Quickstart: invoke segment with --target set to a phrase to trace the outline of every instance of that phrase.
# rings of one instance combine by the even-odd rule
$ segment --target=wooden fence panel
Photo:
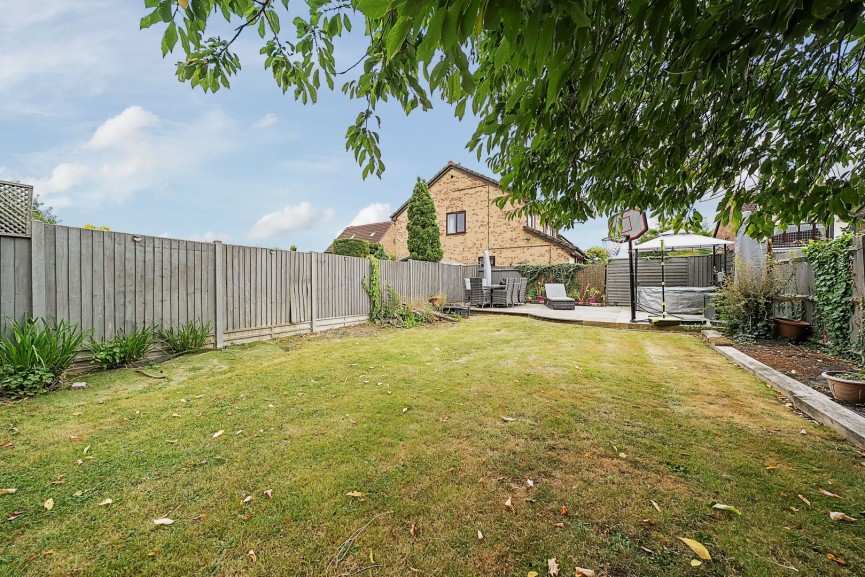
[[[630,306],[629,283],[629,259],[613,259],[607,264],[606,275],[606,289],[607,303],[613,305]],[[706,258],[702,256],[698,257],[674,257],[666,260],[665,278],[667,286],[694,286],[689,284],[689,259],[694,258]],[[654,260],[636,259],[635,264],[637,271],[637,287],[644,287],[660,286],[661,280],[661,260]],[[700,286],[711,286],[709,285],[696,285]]]
[[[22,237],[1,236],[0,241],[0,323],[6,324],[8,320],[21,320],[24,315],[32,313],[31,266],[31,239]]]

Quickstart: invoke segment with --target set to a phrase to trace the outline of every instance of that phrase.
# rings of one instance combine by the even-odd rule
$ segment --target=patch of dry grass
[[[865,521],[844,525],[829,521],[829,510],[841,510],[857,517],[865,501],[861,456],[829,432],[791,412],[766,388],[688,335],[614,331],[492,316],[412,330],[365,327],[178,358],[162,366],[169,380],[153,380],[128,370],[92,375],[86,391],[67,391],[0,407],[0,442],[12,441],[14,448],[0,448],[0,487],[18,487],[16,494],[0,496],[1,512],[25,511],[21,518],[0,523],[0,575],[339,575],[369,568],[369,575],[546,575],[547,558],[556,557],[566,576],[577,566],[595,568],[600,575],[788,575],[792,564],[802,574],[849,574],[865,567]],[[714,556],[695,571],[679,535],[701,540]],[[738,506],[743,516],[710,508],[715,501]],[[176,523],[158,528],[151,521],[167,513]],[[845,568],[826,558],[828,552],[847,561]],[[843,496],[839,500],[820,494],[821,487]],[[41,506],[50,496],[56,503],[50,512]],[[88,436],[84,441],[67,441],[70,434]],[[363,499],[346,496],[351,490],[365,493]],[[355,539],[345,540],[375,517]],[[801,493],[813,502],[809,508],[796,495]]]

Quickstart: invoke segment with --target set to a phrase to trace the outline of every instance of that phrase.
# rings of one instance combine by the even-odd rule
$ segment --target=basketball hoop
[[[610,258],[618,255],[623,244],[614,240],[608,237],[602,239],[602,246]]]
[[[609,220],[609,238],[616,242],[622,243],[635,240],[648,231],[648,224],[646,216],[644,212],[631,208],[612,216]]]

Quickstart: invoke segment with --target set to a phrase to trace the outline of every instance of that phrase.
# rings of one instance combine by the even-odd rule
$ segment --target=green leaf
[[[583,3],[573,0],[568,4],[568,9],[576,28],[587,27],[591,26],[591,19],[585,14]]]
[[[177,42],[178,38],[177,28],[175,23],[171,22],[168,27],[167,27],[162,39],[162,53],[163,57],[173,50]]]
[[[378,19],[383,17],[389,10],[390,0],[358,0],[357,5],[357,9],[367,17],[373,19]]]
[[[407,18],[402,18],[397,20],[396,24],[390,31],[388,35],[386,44],[387,58],[391,59],[401,47],[407,36],[411,23]]]

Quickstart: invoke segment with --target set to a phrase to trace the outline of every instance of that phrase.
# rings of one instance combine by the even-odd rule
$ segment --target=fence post
[[[215,308],[214,313],[214,330],[215,348],[224,348],[224,336],[225,320],[224,316],[225,306],[225,278],[224,253],[222,241],[213,241],[214,253],[214,267],[215,285],[214,304]]]
[[[409,294],[406,300],[414,300],[414,294],[413,271],[413,262],[410,258],[408,261],[409,269]]]
[[[45,318],[47,313],[46,300],[45,265],[45,226],[43,222],[39,221],[33,221],[31,225],[31,286],[31,316],[34,318]]]
[[[317,253],[310,253],[311,261],[310,267],[311,275],[311,289],[310,294],[311,316],[311,332],[316,332],[317,328],[317,283]]]

